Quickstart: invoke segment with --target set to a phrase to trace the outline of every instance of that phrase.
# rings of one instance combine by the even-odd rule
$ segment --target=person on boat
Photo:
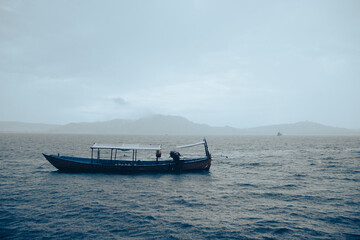
[[[158,160],[161,156],[162,153],[161,150],[157,150],[156,153],[156,162],[158,162]]]

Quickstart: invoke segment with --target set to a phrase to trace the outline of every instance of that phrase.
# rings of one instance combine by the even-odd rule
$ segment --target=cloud
[[[114,98],[110,98],[113,102],[120,106],[124,106],[129,104],[124,98],[120,97],[112,97]]]
[[[231,122],[225,118],[238,118],[244,114],[244,110],[249,111],[254,105],[269,108],[277,101],[278,90],[275,88],[270,88],[251,83],[252,77],[242,72],[235,69],[230,69],[221,73],[202,74],[186,76],[178,76],[177,81],[172,81],[166,84],[146,89],[141,89],[125,93],[123,93],[126,98],[134,104],[139,107],[150,109],[153,112],[162,114],[181,115],[200,122],[204,121],[200,119],[207,119],[206,122],[215,125],[222,125],[218,122]],[[218,120],[222,117],[222,121]]]
[[[152,111],[146,106],[141,106],[131,102],[124,100],[124,98],[111,96],[112,97],[100,97],[78,107],[74,113],[80,119],[84,119],[81,121],[102,121],[114,119],[137,119],[146,116],[151,115]]]
[[[343,3],[320,1],[308,4],[277,1],[273,3],[262,2],[263,6],[259,8],[258,3],[235,1],[225,3],[205,1],[176,2],[170,1],[159,1],[141,4],[129,1],[76,1],[14,1],[0,2],[0,120],[20,120],[58,122],[108,120],[114,118],[134,118],[150,112],[185,116],[191,120],[218,125],[251,126],[262,124],[296,121],[307,119],[333,125],[352,119],[354,127],[359,121],[359,113],[348,109],[356,109],[360,96],[357,92],[359,84],[359,16],[356,11],[359,4],[349,1]]]

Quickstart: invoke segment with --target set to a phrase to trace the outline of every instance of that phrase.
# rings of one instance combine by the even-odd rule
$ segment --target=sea
[[[1,133],[0,138],[0,239],[360,239],[360,136],[206,136],[213,159],[210,171],[197,173],[125,174],[81,173],[63,173],[58,171],[43,157],[43,153],[90,157],[92,143],[123,143],[162,144],[164,160],[175,146],[202,141],[203,136],[154,136],[17,134]],[[182,155],[205,154],[202,148],[179,150]]]

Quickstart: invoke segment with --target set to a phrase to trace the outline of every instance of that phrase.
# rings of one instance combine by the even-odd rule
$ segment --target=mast
[[[211,157],[209,152],[207,142],[205,138],[203,139],[204,143],[205,152],[206,156],[210,158]]]

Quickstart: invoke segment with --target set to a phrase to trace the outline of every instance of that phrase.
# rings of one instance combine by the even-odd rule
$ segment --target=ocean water
[[[125,136],[0,134],[0,239],[220,239],[360,239],[360,137],[295,137],[290,136],[276,137],[245,137],[207,136],[210,151],[214,157],[210,171],[201,173],[173,174],[143,174],[131,175],[72,173],[60,173],[42,157],[41,152],[77,156],[90,156],[90,147],[94,142],[109,143],[163,143],[163,157],[172,146],[201,141],[203,137],[191,136]],[[189,150],[188,154],[193,154],[198,150]]]

